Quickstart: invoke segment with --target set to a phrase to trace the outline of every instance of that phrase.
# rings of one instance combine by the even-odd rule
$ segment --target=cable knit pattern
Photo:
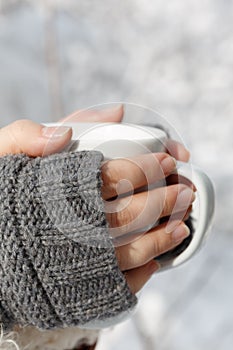
[[[94,151],[63,153],[43,158],[31,158],[25,155],[11,155],[0,158],[0,320],[3,324],[5,329],[10,329],[14,324],[27,325],[33,325],[43,329],[50,329],[71,326],[80,326],[95,321],[116,317],[126,310],[131,310],[136,303],[136,297],[131,294],[125,279],[118,266],[113,245],[109,236],[101,194],[101,186],[100,165],[103,158],[101,153]]]

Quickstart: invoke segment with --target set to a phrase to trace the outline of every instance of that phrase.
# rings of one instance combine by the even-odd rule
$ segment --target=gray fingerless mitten
[[[3,324],[3,329],[9,329],[16,323],[23,325],[34,325],[40,328],[48,329],[71,326],[100,326],[102,321],[106,325],[113,320],[133,308],[136,303],[136,297],[131,294],[125,279],[118,266],[113,245],[109,236],[101,195],[101,186],[100,165],[103,158],[101,153],[95,151],[57,154],[44,158],[31,158],[25,155],[13,155],[0,158],[0,320]]]

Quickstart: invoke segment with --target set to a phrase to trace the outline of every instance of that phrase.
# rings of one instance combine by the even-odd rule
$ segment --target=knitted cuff
[[[97,327],[103,323],[107,325],[109,321],[120,318],[122,314],[132,309],[136,302],[136,298],[130,291],[125,279],[118,266],[113,245],[110,239],[101,196],[101,182],[100,165],[103,158],[101,153],[94,151],[56,154],[45,158],[31,158],[25,155],[11,155],[0,158],[0,321],[5,329],[9,329],[16,323],[23,325],[33,325],[43,329],[50,329],[71,326],[95,325]]]

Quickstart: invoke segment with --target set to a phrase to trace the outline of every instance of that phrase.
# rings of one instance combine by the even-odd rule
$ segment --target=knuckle
[[[170,215],[172,212],[175,206],[177,199],[178,193],[178,188],[175,184],[174,186],[170,186],[166,191],[163,198],[163,202],[162,215],[165,216]]]
[[[10,130],[19,131],[23,131],[25,128],[30,122],[28,119],[20,119],[15,121],[11,124],[10,125]]]
[[[154,257],[158,256],[163,253],[170,250],[174,245],[172,238],[170,233],[168,233],[162,232],[162,237],[160,236],[156,236],[158,237],[151,238],[151,244],[153,251],[153,253]]]
[[[109,218],[111,227],[116,227],[120,228],[123,226],[124,226],[124,230],[128,230],[133,219],[133,218],[132,214],[130,210],[126,208],[122,209],[124,210],[113,212],[114,213],[109,213]]]
[[[157,238],[153,239],[152,237],[151,239],[151,245],[153,253],[153,257],[154,255],[155,257],[159,255],[161,252],[159,239]]]
[[[112,166],[114,167],[111,167],[109,177],[110,175],[111,181],[112,187],[113,187],[116,192],[117,183],[118,184],[122,177],[120,172],[122,171],[116,166]]]
[[[127,207],[120,211],[118,216],[119,218],[119,225],[124,226],[124,230],[127,232],[130,232],[132,229],[132,225],[134,221],[134,216],[131,209],[127,208]]]
[[[119,265],[121,269],[122,270],[124,271],[130,269],[132,265],[134,260],[132,259],[134,258],[131,253],[131,250],[130,245],[122,249],[122,253],[120,248],[118,253],[119,261]]]
[[[107,196],[114,196],[116,193],[117,184],[119,180],[119,171],[116,166],[112,166],[112,161],[108,161],[102,165],[101,171],[102,173],[102,179],[104,188],[104,192],[105,192]]]
[[[19,143],[20,138],[19,135],[23,133],[27,124],[28,120],[22,119],[14,122],[7,126],[4,130],[5,136],[7,139],[8,149],[8,153],[19,153],[22,151],[20,141]]]
[[[131,252],[132,256],[132,260],[133,259],[136,261],[139,266],[141,266],[147,263],[148,261],[148,251],[146,250],[139,250],[135,252]]]
[[[119,268],[122,270],[124,269],[123,258],[121,251],[121,249],[119,248],[115,248],[115,253]],[[125,255],[124,258],[125,260]]]
[[[168,193],[165,193],[167,194],[162,197],[164,198],[161,198],[162,206],[162,216],[166,216],[167,215],[171,212],[172,206],[171,199]]]
[[[162,215],[167,215],[168,214],[170,210],[169,211],[170,207],[170,203],[167,198],[164,200],[162,212]]]
[[[20,147],[18,143],[18,139],[20,139],[20,135],[24,133],[27,129],[28,124],[29,126],[30,121],[26,119],[19,119],[11,124],[7,127],[8,135],[9,136],[11,141],[16,149],[20,149]]]
[[[111,228],[119,227],[118,226],[118,221],[116,213],[115,212],[113,213],[108,213],[107,218],[108,216],[108,221]]]

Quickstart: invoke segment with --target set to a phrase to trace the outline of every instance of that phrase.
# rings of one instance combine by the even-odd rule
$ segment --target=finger
[[[147,231],[161,218],[167,216],[171,216],[172,214],[184,211],[186,212],[191,204],[195,199],[195,193],[188,187],[182,184],[159,188],[146,192],[138,193],[129,197],[120,198],[109,202],[105,201],[105,207],[106,217],[110,226],[109,230],[112,236],[116,238],[124,234],[129,233]]]
[[[188,162],[190,157],[190,152],[180,143],[176,141],[169,139],[168,139],[166,143],[167,150],[170,155],[179,161]]]
[[[142,266],[141,266],[132,270],[124,272],[125,276],[125,277],[129,287],[132,293],[135,294],[144,286],[155,272],[159,270],[159,265],[156,261],[152,261]]]
[[[159,222],[162,224],[163,223],[168,222],[169,224],[169,220],[173,222],[176,221],[186,221],[189,217],[191,213],[192,209],[192,204],[187,210],[179,211],[181,212],[174,213],[170,216],[169,217],[165,217],[161,218]],[[168,225],[168,229],[169,231],[169,227]]]
[[[108,199],[141,187],[152,184],[159,180],[164,178],[176,169],[176,160],[165,153],[150,153],[126,159],[116,159],[104,162],[101,169],[103,183],[102,190],[102,195],[104,199]]]
[[[42,125],[33,122],[29,120],[19,120],[1,129],[0,130],[0,155],[24,153],[30,156],[41,156],[50,154],[58,152],[64,148],[70,141],[72,136],[72,132],[71,128],[63,126],[58,128],[54,127],[45,127]]]
[[[113,107],[101,110],[78,110],[61,120],[61,122],[121,122],[123,118],[124,114],[124,109],[123,105],[118,105]]]
[[[127,270],[133,269],[145,264],[154,258],[172,249],[181,243],[190,233],[189,228],[182,222],[177,222],[174,229],[171,233],[167,233],[166,223],[163,224],[156,227],[139,239],[133,242],[121,247],[116,248],[116,254],[118,261],[119,266],[122,271]]]

